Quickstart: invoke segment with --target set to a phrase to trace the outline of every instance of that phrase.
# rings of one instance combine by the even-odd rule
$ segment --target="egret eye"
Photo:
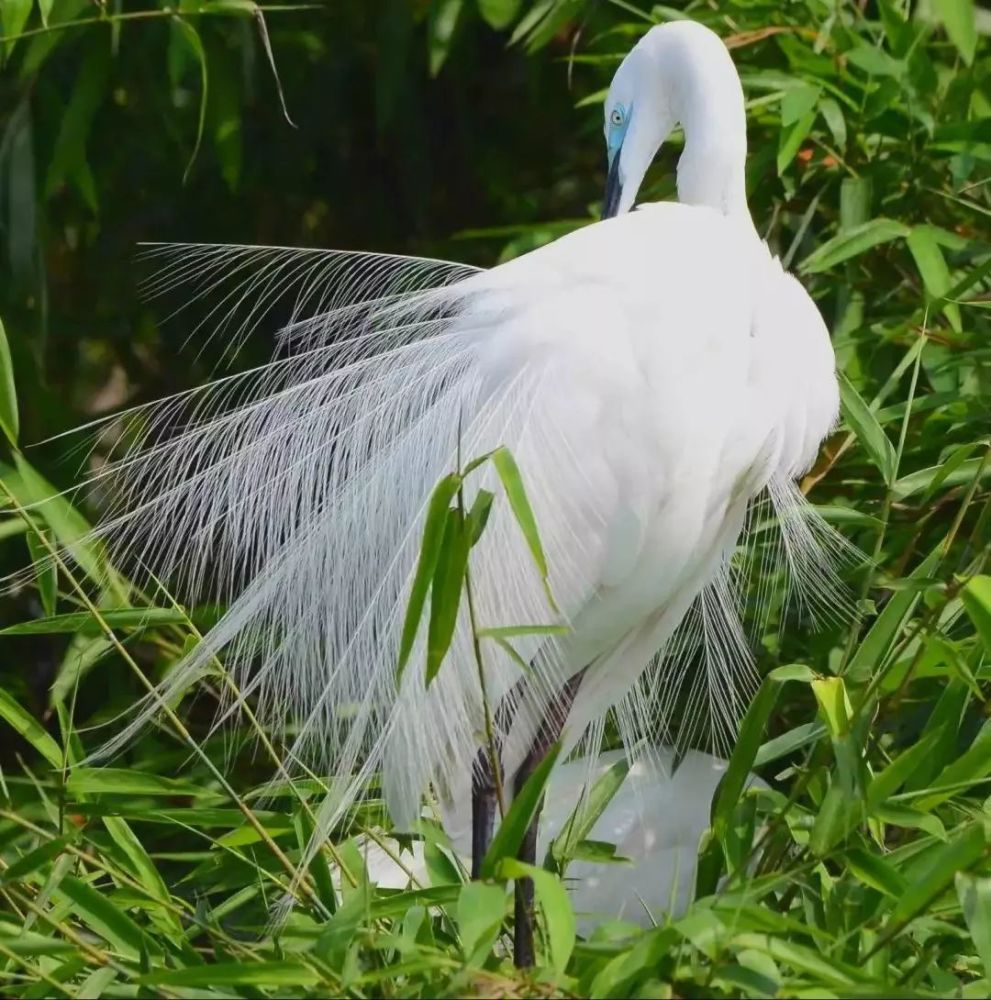
[[[622,110],[618,108],[614,108],[610,115],[610,124],[614,126],[619,126],[623,124],[624,118]]]

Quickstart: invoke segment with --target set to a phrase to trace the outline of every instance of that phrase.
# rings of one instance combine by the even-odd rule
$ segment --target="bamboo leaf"
[[[481,638],[506,639],[524,636],[543,635],[560,635],[567,634],[570,630],[567,626],[536,624],[532,625],[524,625],[478,629],[478,636]]]
[[[502,30],[508,27],[518,15],[522,0],[477,0],[479,12],[485,21],[495,30]]]
[[[499,825],[481,865],[481,878],[493,878],[500,862],[505,858],[515,858],[525,834],[536,814],[543,797],[545,787],[560,752],[560,744],[556,744],[537,766],[514,798],[505,816]]]
[[[428,686],[436,676],[452,642],[458,618],[468,565],[468,560],[471,546],[469,528],[459,507],[453,507],[448,510],[445,530],[431,588],[431,605],[428,626],[427,656],[425,681]]]
[[[7,59],[12,54],[16,41],[11,39],[21,33],[32,9],[32,0],[5,0],[0,6],[0,26],[3,30],[4,46]]]
[[[133,872],[148,891],[150,896],[161,903],[169,903],[170,894],[160,873],[140,840],[122,817],[116,816],[104,816],[102,820],[104,826],[114,842],[125,855]],[[167,929],[180,937],[183,931],[182,925],[175,914],[166,908],[153,911],[153,919],[165,925]]]
[[[854,876],[867,885],[895,899],[900,898],[907,888],[907,881],[890,863],[880,856],[861,849],[852,849],[845,852],[844,859]]]
[[[764,679],[741,724],[738,740],[713,799],[712,812],[712,825],[717,836],[722,836],[728,828],[737,805],[749,780],[752,767],[762,743],[768,719],[776,704],[783,684],[793,681],[811,682],[816,675],[804,665],[795,664],[777,668]]]
[[[557,837],[552,843],[549,850],[550,855],[560,864],[570,859],[579,845],[587,839],[594,826],[625,780],[630,769],[630,762],[628,756],[623,756],[595,781],[587,796],[583,796]]]
[[[431,76],[438,75],[448,57],[463,5],[463,0],[430,0],[428,24],[428,44],[429,68]]]
[[[987,462],[980,458],[962,460],[950,469],[944,468],[949,462],[943,464],[922,469],[900,478],[894,483],[893,490],[894,497],[899,500],[903,500],[921,491],[928,490],[934,493],[939,487],[948,488],[971,483],[979,474],[982,481],[991,478],[991,461]]]
[[[929,225],[915,226],[907,238],[907,244],[916,262],[928,299],[941,304],[952,329],[958,333],[962,331],[962,324],[959,306],[955,303],[946,301],[945,297],[951,285],[951,277],[938,241],[935,228]]]
[[[163,796],[171,798],[179,796],[198,796],[204,794],[204,789],[192,783],[150,773],[144,773],[135,770],[104,767],[98,768],[79,767],[72,770],[67,780],[67,792],[76,797],[99,794],[108,794],[134,796]]]
[[[65,849],[68,841],[63,837],[58,837],[44,843],[35,849],[22,856],[12,863],[0,875],[0,885],[20,881],[33,874],[40,868],[55,860]]]
[[[57,569],[50,556],[52,541],[50,530],[42,528],[34,528],[27,532],[26,539],[31,560],[33,565],[42,607],[48,617],[54,616],[57,596]]]
[[[843,416],[861,444],[881,473],[887,485],[893,483],[897,468],[897,458],[894,446],[882,428],[873,412],[844,374],[838,372]]]
[[[520,471],[513,456],[506,447],[502,447],[492,453],[491,459],[496,469],[517,523],[525,538],[535,565],[544,582],[548,600],[553,608],[557,610],[548,586],[548,567],[534,514],[525,489]]]
[[[991,982],[991,877],[979,877],[959,872],[955,879],[957,893],[968,929],[984,968],[985,978]]]
[[[95,616],[88,611],[67,613],[16,624],[0,630],[0,635],[38,635],[83,633],[92,635],[100,634],[102,630]],[[133,608],[101,611],[100,616],[109,627],[141,629],[169,625],[186,625],[189,620],[188,615],[180,609],[164,608]]]
[[[0,428],[6,436],[10,444],[16,446],[19,432],[19,415],[12,359],[4,325],[0,318]]]
[[[322,978],[316,970],[300,961],[262,961],[249,962],[221,962],[174,969],[158,968],[135,981],[141,985],[168,985],[194,988],[213,986],[224,988],[229,986],[288,987],[313,987],[321,983]]]
[[[84,924],[92,931],[104,939],[125,956],[135,959],[148,950],[161,951],[154,943],[129,916],[122,911],[106,894],[98,891],[82,880],[67,874],[61,880],[56,895],[63,897]]]
[[[986,652],[991,656],[991,576],[982,575],[971,578],[960,593],[964,606],[980,637]]]
[[[946,30],[947,34],[965,61],[969,65],[973,62],[977,45],[976,17],[974,0],[933,0],[933,8]]]
[[[199,68],[201,88],[196,136],[193,148],[183,174],[183,184],[187,181],[201,145],[205,127],[209,96],[209,73],[206,53],[198,31],[193,24],[181,17],[175,16],[172,22],[180,36],[184,40],[195,57]]]
[[[460,889],[456,910],[456,918],[463,951],[466,960],[471,962],[476,952],[487,952],[491,942],[498,933],[505,915],[506,907],[506,894],[503,886],[474,882],[463,885]]]
[[[909,235],[911,228],[902,223],[888,218],[877,218],[839,233],[811,253],[800,265],[800,271],[807,274],[819,273],[830,269],[840,263],[858,256],[877,246]]]
[[[907,888],[893,908],[883,938],[889,938],[899,929],[925,910],[927,906],[953,883],[958,873],[966,871],[984,855],[987,849],[984,826],[978,821],[968,823],[948,842],[929,852],[906,871]]]
[[[444,477],[436,486],[428,503],[418,561],[412,584],[401,636],[397,673],[397,685],[401,679],[413,648],[426,601],[442,549],[450,504],[461,486],[462,480],[460,475],[453,473]]]
[[[37,720],[32,716],[4,690],[0,687],[0,716],[44,757],[53,768],[61,768],[63,763],[63,752],[53,738],[48,734]]]

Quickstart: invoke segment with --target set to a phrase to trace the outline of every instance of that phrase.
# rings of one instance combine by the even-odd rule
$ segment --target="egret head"
[[[614,76],[606,99],[604,129],[608,163],[608,175],[602,218],[624,213],[631,208],[648,166],[676,123],[670,100],[658,78],[658,70],[651,46],[645,45],[649,34],[625,58]]]
[[[676,125],[682,124],[687,141],[678,172],[679,200],[692,204],[706,204],[729,213],[739,208],[743,190],[743,166],[746,150],[745,121],[742,90],[732,59],[720,38],[708,28],[691,21],[677,21],[652,28],[626,56],[614,76],[605,103],[604,130],[608,162],[608,177],[602,215],[603,219],[627,212],[633,204],[647,169]]]

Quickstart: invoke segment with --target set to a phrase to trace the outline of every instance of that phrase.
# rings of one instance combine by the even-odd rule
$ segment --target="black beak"
[[[619,204],[622,194],[622,183],[620,179],[619,168],[620,156],[618,150],[613,159],[608,174],[601,216],[603,220],[613,217],[617,214]]]

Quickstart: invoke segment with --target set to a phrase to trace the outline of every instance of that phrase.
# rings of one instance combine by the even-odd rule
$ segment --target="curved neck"
[[[683,203],[710,207],[727,215],[750,220],[745,187],[745,168],[747,149],[744,95],[736,68],[726,47],[714,33],[692,22],[675,22],[656,30],[654,61],[661,78],[659,82],[669,96],[671,117],[682,124],[685,136],[684,150],[678,164],[677,183],[679,200]]]
[[[684,148],[677,167],[677,186],[679,201],[686,204],[708,206],[730,216],[749,216],[745,185],[746,139],[742,95],[737,109],[725,99],[733,95],[724,92],[720,95],[705,94],[705,98],[715,96],[719,99],[694,102],[680,117],[685,136]]]

